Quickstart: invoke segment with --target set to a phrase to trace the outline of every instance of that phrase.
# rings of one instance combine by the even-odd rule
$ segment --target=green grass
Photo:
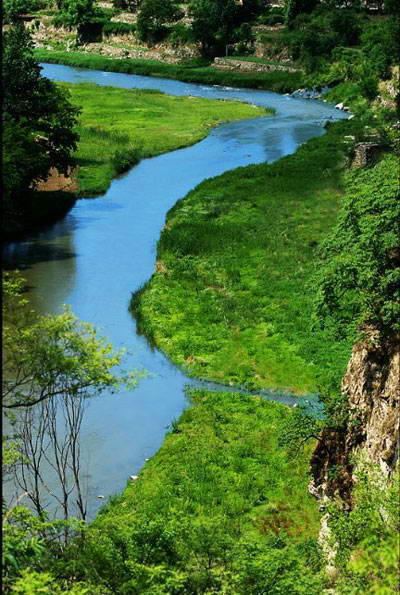
[[[324,94],[324,99],[335,104],[342,102],[351,109],[352,113],[359,114],[364,114],[368,109],[369,102],[363,95],[362,91],[358,83],[350,82],[345,82],[337,85],[332,89],[328,93]]]
[[[79,559],[87,578],[106,585],[112,593],[166,594],[208,593],[234,593],[246,595],[265,593],[319,595],[321,586],[319,572],[322,558],[316,542],[319,526],[319,515],[316,501],[308,494],[307,451],[289,454],[281,442],[292,414],[287,407],[255,397],[195,391],[191,395],[192,405],[172,427],[161,448],[140,473],[139,479],[130,483],[123,493],[115,498],[100,512],[86,536],[86,547],[80,550]]]
[[[108,22],[104,24],[102,31],[105,36],[118,35],[133,35],[136,30],[136,25],[132,24],[120,22]]]
[[[82,108],[78,130],[81,138],[76,156],[79,167],[78,179],[80,196],[85,196],[105,193],[113,177],[125,171],[143,157],[151,156],[166,152],[194,143],[205,137],[210,128],[224,121],[234,120],[265,115],[265,110],[237,101],[214,100],[192,97],[175,97],[151,90],[133,90],[99,86],[87,83],[77,84],[61,84],[70,91],[72,102]]]
[[[170,211],[158,245],[157,271],[146,286],[133,297],[131,307],[138,320],[139,330],[190,375],[253,388],[275,388],[301,393],[313,392],[332,383],[338,383],[349,356],[350,344],[337,342],[324,331],[311,328],[314,290],[312,279],[318,245],[328,234],[336,220],[342,194],[343,134],[354,132],[357,126],[354,121],[335,124],[324,137],[309,141],[294,154],[270,165],[264,164],[241,168],[204,182],[191,192]]]
[[[35,51],[35,58],[41,62],[55,63],[84,68],[160,77],[170,78],[187,82],[196,82],[206,84],[216,84],[240,87],[264,89],[282,93],[291,92],[303,86],[303,75],[299,73],[292,73],[281,71],[266,73],[244,73],[224,71],[205,66],[198,66],[195,62],[191,65],[175,65],[167,64],[153,60],[135,59],[118,59],[78,52],[55,51],[39,49]]]

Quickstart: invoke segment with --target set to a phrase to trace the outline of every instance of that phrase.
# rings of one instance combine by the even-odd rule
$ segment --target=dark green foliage
[[[349,9],[335,10],[328,10],[325,8],[316,10],[310,14],[306,13],[301,13],[296,19],[291,27],[292,31],[287,35],[286,39],[291,49],[294,58],[299,58],[304,61],[314,58],[329,57],[334,48],[340,46],[353,46],[358,44],[363,22],[365,17],[359,13]]]
[[[368,325],[390,334],[400,330],[400,195],[398,175],[398,159],[394,156],[387,156],[372,169],[350,172],[347,177],[347,190],[338,223],[330,238],[325,244],[322,251],[323,265],[319,272],[316,305],[318,315],[332,322],[339,335],[345,333],[349,327]]]
[[[62,11],[57,15],[53,21],[54,25],[63,25],[71,28],[76,26],[77,32],[76,41],[77,45],[96,40],[101,36],[102,24],[106,18],[103,11],[94,4],[94,0],[63,0]]]
[[[257,21],[261,24],[272,26],[279,24],[281,25],[285,22],[284,10],[280,7],[270,7],[272,8],[267,7],[266,11],[258,17]]]
[[[400,46],[399,42],[400,36],[400,18],[394,18],[389,20],[377,23],[375,22],[368,25],[364,30],[361,37],[362,48],[364,53],[379,76],[386,78],[389,73],[389,68],[391,64],[395,64],[400,62]]]
[[[182,16],[182,12],[174,0],[145,0],[141,3],[137,21],[137,30],[138,34],[141,39],[150,43],[154,43],[161,40],[167,33],[166,24],[179,20]]]
[[[239,43],[246,44],[253,40],[253,36],[250,24],[262,10],[261,3],[256,0],[249,0],[240,5],[234,0],[192,0],[190,4],[189,10],[193,20],[192,25],[194,38],[201,43],[203,56],[211,56],[225,54],[227,46],[234,43]]]
[[[175,45],[194,43],[194,37],[193,33],[192,28],[188,26],[181,23],[178,23],[170,27],[168,35],[168,42],[174,46]]]
[[[295,20],[300,14],[304,14],[312,12],[317,5],[318,0],[286,0],[285,5],[285,21],[288,27],[292,28]]]
[[[46,7],[47,3],[45,0],[4,0],[3,9],[3,14],[5,23],[15,23],[19,21],[21,16],[41,9]]]
[[[112,593],[165,594],[208,593],[235,593],[243,595],[264,593],[318,595],[322,587],[321,565],[322,557],[315,538],[318,530],[318,515],[316,503],[307,493],[306,452],[294,457],[278,446],[278,440],[291,414],[286,406],[266,402],[259,398],[220,393],[216,394],[197,391],[190,394],[193,404],[174,425],[161,449],[142,471],[138,480],[128,486],[124,493],[103,509],[87,533],[84,548],[80,548],[76,570],[78,576],[108,587]]]
[[[240,24],[239,17],[239,9],[234,0],[192,0],[190,4],[190,13],[193,20],[192,25],[193,32],[195,39],[201,43],[203,53],[206,55],[214,55],[221,51],[224,53],[225,45],[231,43],[234,39],[234,28]]]
[[[72,154],[75,149],[78,136],[73,130],[79,110],[69,103],[66,93],[49,80],[40,76],[40,69],[33,55],[33,48],[29,33],[19,24],[4,33],[3,58],[2,62],[3,76],[3,170],[4,212],[6,216],[5,229],[6,234],[10,232],[11,228],[18,227],[31,209],[32,189],[38,181],[46,179],[51,168],[57,168],[59,172],[67,173],[70,167],[74,165]]]
[[[113,5],[115,9],[123,11],[128,11],[133,13],[137,11],[141,4],[142,0],[113,0]]]

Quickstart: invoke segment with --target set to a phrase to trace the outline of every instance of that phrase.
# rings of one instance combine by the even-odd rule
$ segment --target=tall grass
[[[77,154],[79,191],[80,196],[91,196],[104,193],[115,176],[124,172],[139,161],[143,157],[151,156],[179,148],[198,141],[205,136],[210,128],[223,121],[234,120],[266,114],[265,110],[236,101],[215,101],[199,98],[173,97],[154,90],[133,90],[84,84],[61,84],[70,91],[72,102],[82,108],[78,130],[80,138]]]
[[[290,593],[294,595],[319,595],[322,587],[322,557],[316,541],[319,525],[316,501],[308,494],[307,452],[299,452],[296,457],[290,456],[282,441],[292,414],[288,408],[276,403],[268,403],[256,397],[243,397],[231,394],[194,391],[191,395],[192,406],[176,421],[171,424],[170,432],[160,450],[119,498],[113,499],[100,513],[88,531],[75,568],[78,572],[84,567],[85,575],[108,587],[112,593],[236,593],[240,595],[255,595],[261,593]]]
[[[104,24],[102,30],[103,34],[107,37],[113,35],[133,35],[136,30],[136,25],[132,24],[120,22],[111,22],[111,21]]]
[[[313,327],[312,314],[313,288],[312,278],[318,246],[336,221],[343,185],[341,175],[345,149],[342,138],[346,131],[356,134],[354,122],[337,123],[325,136],[309,141],[294,154],[270,165],[264,164],[241,168],[204,182],[170,211],[158,245],[157,259],[160,265],[148,284],[132,301],[132,310],[138,318],[139,330],[189,373],[195,376],[257,388],[264,387],[290,390],[298,393],[313,392],[339,381],[349,355],[350,342],[339,342],[326,331]]]

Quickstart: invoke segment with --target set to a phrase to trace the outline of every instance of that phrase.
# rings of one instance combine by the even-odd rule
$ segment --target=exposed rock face
[[[265,72],[279,71],[294,72],[301,72],[301,70],[292,66],[284,64],[281,65],[277,64],[266,64],[242,60],[238,60],[229,58],[216,57],[213,63],[213,67],[221,69],[235,71],[239,70],[242,71]]]
[[[379,332],[370,330],[366,339],[355,344],[342,385],[343,394],[347,396],[350,410],[350,420],[346,429],[340,430],[325,429],[311,459],[312,481],[310,487],[310,492],[322,501],[339,497],[345,507],[351,508],[351,493],[354,480],[353,456],[361,450],[370,462],[379,465],[385,476],[389,477],[394,467],[399,454],[400,388],[400,336],[390,338],[382,337]]]
[[[379,154],[382,150],[382,145],[378,143],[368,142],[363,142],[356,145],[354,149],[354,158],[352,164],[352,168],[360,168],[367,167],[374,164],[378,158]]]
[[[379,464],[386,476],[390,475],[399,454],[400,388],[400,337],[383,340],[377,331],[370,336],[368,343],[358,344],[353,350],[352,357],[342,384],[344,392],[348,395],[351,407],[361,419],[361,425],[358,432],[362,440],[361,448],[366,452],[368,459],[375,463]]]

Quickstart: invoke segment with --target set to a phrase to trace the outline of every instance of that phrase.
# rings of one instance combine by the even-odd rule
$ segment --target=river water
[[[86,82],[125,88],[153,88],[174,95],[198,96],[215,99],[239,99],[256,105],[275,108],[276,115],[220,125],[196,145],[142,161],[125,175],[113,181],[106,195],[95,200],[81,199],[63,220],[21,241],[7,245],[3,258],[6,266],[19,268],[29,283],[32,306],[41,313],[60,313],[64,304],[69,304],[78,317],[95,325],[117,348],[124,347],[130,350],[124,368],[146,369],[149,374],[133,392],[121,390],[118,394],[101,396],[91,400],[86,412],[82,432],[82,444],[88,491],[89,518],[93,517],[102,501],[98,495],[106,497],[119,491],[125,486],[128,478],[142,467],[145,459],[152,456],[160,446],[170,422],[179,416],[186,405],[184,389],[187,384],[195,384],[158,351],[151,348],[145,339],[137,334],[135,322],[127,310],[131,294],[146,282],[153,272],[156,256],[156,245],[168,210],[200,182],[234,168],[267,161],[271,162],[291,153],[310,138],[322,135],[325,121],[346,118],[345,114],[322,102],[294,98],[265,91],[190,84],[164,79],[80,69],[57,65],[44,64],[42,74],[55,81]],[[266,393],[266,397],[293,404],[293,396]]]

